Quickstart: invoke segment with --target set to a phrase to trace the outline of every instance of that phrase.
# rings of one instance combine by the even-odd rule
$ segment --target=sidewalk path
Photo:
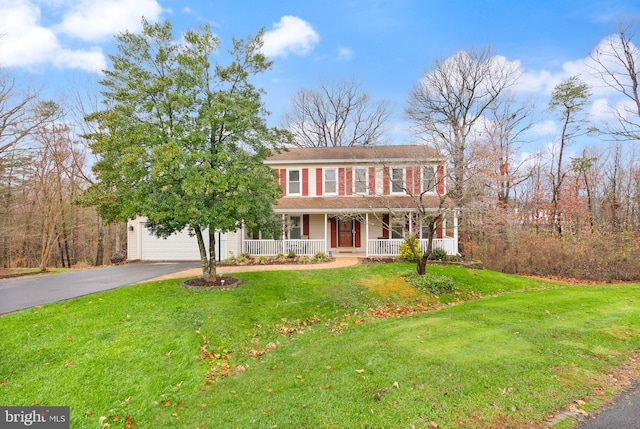
[[[361,263],[362,259],[357,257],[338,257],[329,262],[312,264],[292,264],[270,265],[255,265],[233,266],[219,266],[216,271],[218,275],[241,272],[269,271],[286,270],[306,270],[329,269],[338,268],[357,265]],[[179,278],[196,277],[202,274],[202,268],[196,268],[164,275],[145,281],[155,281]]]

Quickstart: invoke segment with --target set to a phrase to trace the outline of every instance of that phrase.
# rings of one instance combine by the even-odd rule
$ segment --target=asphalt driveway
[[[52,274],[33,276],[14,279],[0,280],[0,314],[7,313],[40,305],[112,289],[169,274],[199,267],[199,262],[137,262],[122,265]]]

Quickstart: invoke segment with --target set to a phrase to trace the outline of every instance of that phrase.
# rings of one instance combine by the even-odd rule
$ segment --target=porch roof
[[[400,196],[381,196],[351,195],[353,196],[327,197],[281,197],[273,208],[274,212],[279,213],[290,213],[294,212],[309,213],[334,213],[339,212],[343,213],[364,212],[377,212],[386,211],[390,209],[403,209],[407,211],[416,211],[416,204],[412,197],[404,195]],[[435,210],[440,206],[440,197],[436,195],[427,195],[423,197],[423,205],[426,207],[431,207]],[[445,203],[448,208],[449,204]]]

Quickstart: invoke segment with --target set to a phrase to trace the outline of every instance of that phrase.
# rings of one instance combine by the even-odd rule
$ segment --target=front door
[[[353,220],[340,220],[339,222],[338,235],[339,239],[338,240],[338,247],[353,247]]]

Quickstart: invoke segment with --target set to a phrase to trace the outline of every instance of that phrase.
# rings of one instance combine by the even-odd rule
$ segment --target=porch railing
[[[243,252],[247,252],[252,256],[274,256],[280,253],[287,255],[291,250],[298,256],[312,256],[319,252],[325,252],[325,239],[279,240],[263,239],[265,240],[245,240],[243,243]],[[370,256],[398,256],[400,253],[400,247],[404,240],[402,239],[375,239],[367,241],[366,255]],[[433,240],[433,248],[441,248],[445,250],[449,256],[458,254],[457,241],[453,238],[447,237]],[[422,252],[426,251],[428,240],[420,239],[420,245]]]
[[[398,256],[400,253],[400,247],[404,240],[405,239],[375,239],[367,241],[367,256],[379,256],[383,257],[390,256]],[[433,248],[441,248],[445,250],[448,255],[456,255],[458,252],[456,239],[447,237],[448,238],[433,239]],[[428,244],[428,240],[424,239],[420,239],[420,247],[423,253],[426,251]]]
[[[321,239],[281,240],[274,240],[267,239],[263,240],[245,240],[243,243],[243,252],[247,252],[252,256],[274,256],[280,253],[287,255],[291,250],[298,256],[312,256],[319,252],[325,252],[325,240]]]

